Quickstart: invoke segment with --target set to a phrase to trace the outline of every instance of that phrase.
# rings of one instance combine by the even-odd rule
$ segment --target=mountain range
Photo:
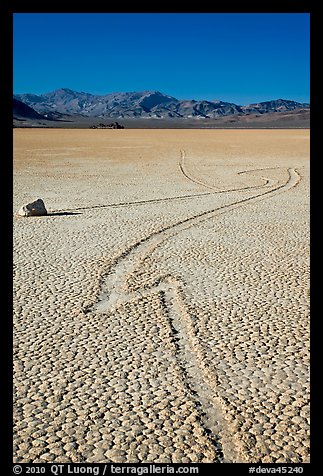
[[[256,115],[256,117],[272,113],[287,113],[298,110],[307,110],[311,107],[309,103],[302,103],[286,99],[279,99],[250,104],[244,106],[218,100],[180,100],[157,91],[127,92],[119,92],[102,95],[96,95],[84,92],[77,92],[67,88],[63,88],[39,95],[31,94],[14,94],[14,118],[27,117],[36,113],[42,118],[52,121],[66,119],[66,116],[94,118],[152,118],[169,119],[173,118],[182,119],[186,118],[209,119],[223,118],[227,116],[241,116]],[[24,105],[30,109],[24,109]]]

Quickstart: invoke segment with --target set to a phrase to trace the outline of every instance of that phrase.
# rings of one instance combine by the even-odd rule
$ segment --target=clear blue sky
[[[42,93],[65,87],[73,90],[101,94],[123,91],[157,90],[180,99],[219,99],[240,104],[279,98],[290,99],[305,102],[309,102],[309,43],[310,15],[306,13],[91,13],[15,13],[14,18],[14,93]]]

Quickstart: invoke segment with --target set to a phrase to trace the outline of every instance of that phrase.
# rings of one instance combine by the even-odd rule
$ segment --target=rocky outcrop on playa
[[[117,121],[112,123],[107,124],[99,123],[100,124],[90,126],[91,129],[123,129],[124,127],[124,126],[120,124]]]

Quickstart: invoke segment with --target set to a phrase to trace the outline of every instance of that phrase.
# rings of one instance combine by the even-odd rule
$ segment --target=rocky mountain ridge
[[[218,100],[211,101],[207,100],[180,100],[157,91],[125,92],[119,92],[102,95],[95,95],[90,93],[73,91],[67,88],[63,88],[40,95],[30,94],[20,94],[14,95],[14,99],[18,100],[35,110],[39,114],[51,119],[57,118],[61,115],[108,118],[210,118],[214,119],[234,115],[242,116],[252,114],[266,114],[274,112],[286,112],[301,108],[308,109],[311,105],[290,100],[280,99],[251,104],[244,106]]]

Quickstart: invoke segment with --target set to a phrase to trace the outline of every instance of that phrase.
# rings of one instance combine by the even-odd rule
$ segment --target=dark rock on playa
[[[27,216],[25,217],[32,216],[40,216],[47,215],[47,211],[44,203],[42,199],[38,199],[35,201],[22,206],[18,212],[19,217],[20,216]]]

